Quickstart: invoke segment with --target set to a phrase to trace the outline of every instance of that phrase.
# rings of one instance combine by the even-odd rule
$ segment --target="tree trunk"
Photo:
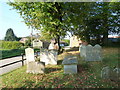
[[[103,39],[103,45],[107,46],[108,44],[108,32],[107,30],[105,34],[104,32]]]
[[[100,40],[101,38],[99,34],[95,37],[97,37],[96,42],[96,44],[100,44]]]
[[[61,36],[57,35],[57,40],[59,48],[58,50],[58,54],[60,54],[61,47],[60,44],[60,37]]]

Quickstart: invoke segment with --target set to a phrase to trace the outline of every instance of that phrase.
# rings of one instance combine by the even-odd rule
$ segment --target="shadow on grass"
[[[79,47],[72,47],[74,48],[70,48],[69,50],[66,50],[66,52],[73,51],[78,51],[79,49]]]
[[[78,73],[83,73],[81,72],[88,71],[90,69],[90,65],[85,63],[86,64],[79,64],[77,65]]]
[[[57,65],[62,65],[62,61],[64,60],[58,60],[57,63]]]
[[[46,68],[45,71],[46,74],[50,73],[61,70],[63,68]]]
[[[30,80],[25,80],[23,83],[25,84],[21,87],[19,88],[25,88],[30,87],[28,88],[32,87],[35,82]]]

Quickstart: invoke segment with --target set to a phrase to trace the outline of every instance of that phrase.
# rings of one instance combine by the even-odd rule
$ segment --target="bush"
[[[23,45],[23,44],[17,41],[0,41],[1,44],[2,42],[2,49],[18,49],[22,47]]]
[[[9,57],[20,56],[22,52],[24,54],[25,54],[25,50],[23,49],[12,49],[10,50],[0,50],[2,53],[2,57],[0,59],[11,58]]]

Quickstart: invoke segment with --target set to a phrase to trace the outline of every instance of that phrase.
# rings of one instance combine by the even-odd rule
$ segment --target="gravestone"
[[[30,62],[35,61],[34,54],[34,50],[32,48],[29,48],[25,49],[26,58],[27,62],[27,64]]]
[[[33,62],[29,62],[29,64],[27,66],[27,73],[34,73],[32,74],[44,73],[45,69],[45,65],[44,62],[37,62],[31,61]]]
[[[47,49],[41,49],[40,52],[40,61],[45,63],[45,65],[48,65],[49,63],[50,58],[49,57],[49,53]]]
[[[104,67],[101,72],[101,78],[106,79],[110,79],[110,80],[119,82],[120,80],[120,68],[113,68],[115,69],[111,68],[110,69],[107,65],[107,67]]]
[[[107,65],[105,68],[104,66],[101,72],[101,77],[104,79],[109,79],[110,75],[110,69]]]
[[[80,48],[80,56],[82,57],[86,57],[86,46],[85,45],[81,45]]]
[[[64,59],[62,63],[64,66],[64,73],[67,74],[76,74],[77,72],[77,63],[78,65],[77,57],[70,56],[72,57],[68,57]]]
[[[55,50],[48,50],[44,49],[40,51],[40,61],[45,62],[45,65],[49,65],[47,64],[53,65],[57,65],[57,51]]]
[[[110,75],[110,79],[114,81],[120,82],[120,68],[115,68],[111,70]]]
[[[40,73],[44,73],[44,69],[45,69],[44,63],[40,62],[35,62],[34,54],[34,50],[32,48],[29,48],[25,49],[26,58],[27,62],[27,68],[26,72],[29,73],[37,74]]]
[[[101,61],[102,59],[102,55],[101,52],[102,54],[102,49],[100,45],[96,44],[93,48],[94,61]]]
[[[94,46],[94,47],[91,45],[86,45],[88,46],[82,45],[81,44],[80,51],[80,56],[86,61],[101,61],[102,59],[102,50],[101,46],[97,44],[97,45]]]
[[[86,54],[85,61],[93,61],[93,55],[94,57],[93,52],[93,47],[91,45],[87,45],[89,46],[86,46]]]
[[[49,64],[53,65],[57,65],[57,53],[58,55],[57,50],[49,50],[49,55],[50,61],[49,59]]]

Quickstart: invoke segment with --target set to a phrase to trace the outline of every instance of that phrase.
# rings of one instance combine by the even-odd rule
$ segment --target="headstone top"
[[[25,50],[26,58],[27,62],[35,61],[34,54],[34,50],[31,48],[26,48]]]
[[[77,57],[67,57],[69,58],[65,58],[62,63],[64,65],[69,65],[74,64],[78,64]]]

